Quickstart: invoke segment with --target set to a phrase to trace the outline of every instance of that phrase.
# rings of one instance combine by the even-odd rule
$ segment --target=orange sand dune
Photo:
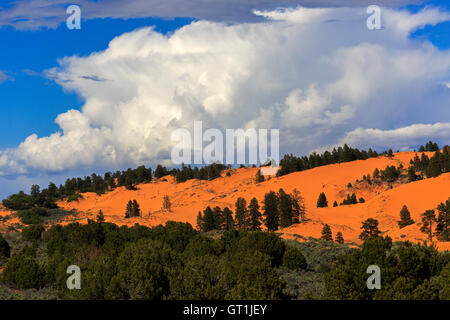
[[[409,160],[416,154],[413,152],[396,153],[393,159],[383,157],[325,166],[276,178],[272,176],[270,180],[257,184],[253,181],[258,168],[233,169],[229,177],[224,175],[220,178],[210,181],[191,180],[177,184],[171,176],[165,177],[166,181],[161,180],[139,185],[137,191],[129,191],[122,187],[101,196],[91,193],[83,194],[83,199],[73,203],[59,202],[60,206],[68,210],[75,209],[81,213],[78,218],[82,222],[95,218],[98,211],[102,210],[107,221],[123,225],[132,225],[136,223],[152,226],[164,223],[170,220],[187,222],[195,226],[198,212],[208,206],[229,207],[233,209],[237,197],[243,197],[249,202],[254,196],[261,202],[268,191],[272,190],[277,191],[281,188],[290,193],[295,188],[300,191],[305,199],[309,222],[280,230],[285,238],[293,238],[295,234],[306,236],[320,237],[323,224],[330,224],[333,234],[341,230],[346,242],[361,243],[358,238],[362,221],[370,217],[378,219],[380,223],[379,229],[396,240],[410,240],[416,242],[425,240],[426,236],[420,232],[417,223],[400,230],[397,224],[401,207],[406,204],[410,210],[412,218],[418,223],[422,212],[433,208],[450,197],[450,174],[444,174],[437,178],[400,185],[394,185],[391,190],[387,185],[370,186],[366,183],[355,184],[355,180],[361,180],[363,175],[372,174],[375,168],[383,169],[388,165],[403,165],[408,168]],[[144,216],[125,220],[124,215],[127,201],[137,199]],[[355,192],[358,197],[365,197],[366,203],[354,205],[331,207],[335,199],[339,204],[347,194]],[[316,208],[316,202],[320,192],[325,192],[330,208]],[[171,212],[161,210],[164,195],[168,195],[172,204]],[[445,250],[450,247],[450,243],[438,243],[439,248]],[[349,181],[353,184],[353,188],[346,188]]]

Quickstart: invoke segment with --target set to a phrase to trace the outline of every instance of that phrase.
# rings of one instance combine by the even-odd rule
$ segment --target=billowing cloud
[[[86,20],[98,18],[120,18],[124,19],[154,17],[189,17],[214,21],[245,22],[261,20],[257,15],[253,14],[253,10],[272,10],[279,7],[295,7],[299,5],[306,7],[333,7],[337,6],[356,7],[362,7],[374,4],[372,0],[273,0],[269,1],[253,0],[156,0],[105,0],[101,1],[89,0],[79,0],[75,2],[70,0],[16,0],[11,6],[0,11],[0,26],[5,25],[13,26],[18,29],[36,29],[44,27],[55,28],[67,19],[66,9],[69,5],[78,4],[82,9],[82,18]],[[415,4],[423,2],[422,0],[376,0],[377,5],[394,7],[409,4]]]
[[[46,71],[45,75],[67,90],[75,92],[86,101],[81,111],[71,110],[58,116],[56,122],[61,130],[47,137],[32,135],[16,148],[0,151],[0,170],[4,175],[44,172],[59,172],[83,168],[100,171],[104,168],[116,169],[127,165],[154,164],[170,160],[170,150],[175,143],[170,140],[171,133],[178,128],[192,128],[194,120],[203,120],[203,128],[279,128],[281,153],[305,153],[316,148],[345,142],[366,147],[413,146],[424,139],[435,138],[448,144],[450,115],[448,105],[450,90],[441,84],[449,81],[450,52],[439,50],[427,42],[410,41],[408,31],[448,19],[446,14],[428,9],[414,14],[394,9],[383,9],[382,16],[386,15],[382,30],[370,31],[366,28],[367,13],[360,8],[298,8],[289,10],[258,13],[270,20],[264,23],[240,23],[230,24],[202,21],[194,22],[169,35],[163,35],[148,27],[124,34],[112,40],[106,50],[83,57],[74,56],[61,59],[58,66]]]
[[[334,145],[320,148],[321,151],[335,147],[342,146],[345,142],[352,146],[363,148],[369,145],[378,148],[385,148],[388,146],[395,150],[413,150],[419,145],[423,145],[431,137],[435,138],[448,145],[450,144],[450,123],[437,123],[433,124],[415,124],[408,126],[390,130],[384,130],[368,128],[369,129],[358,128],[347,133],[344,137],[339,139],[339,143]]]

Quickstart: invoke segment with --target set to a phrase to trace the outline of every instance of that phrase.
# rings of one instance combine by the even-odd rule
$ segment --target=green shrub
[[[285,252],[283,259],[283,266],[284,266],[292,270],[296,270],[305,269],[307,268],[307,264],[306,259],[299,249],[292,247]]]
[[[43,208],[41,208],[35,207],[35,208],[24,210],[19,211],[17,214],[22,223],[26,224],[27,225],[39,224],[43,223],[43,221],[42,217],[46,217],[50,215],[49,214],[47,210]]]
[[[2,274],[2,280],[6,282],[14,285],[20,289],[26,289],[33,288],[37,289],[43,286],[44,282],[44,277],[45,273],[43,269],[39,266],[34,258],[26,256],[22,253],[17,254],[13,254],[9,260]]]
[[[22,231],[22,239],[26,241],[40,240],[45,230],[45,228],[41,225],[32,225],[28,227],[25,227]]]

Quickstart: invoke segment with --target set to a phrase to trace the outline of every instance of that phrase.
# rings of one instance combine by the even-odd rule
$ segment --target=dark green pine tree
[[[326,196],[324,192],[320,193],[317,203],[317,208],[328,207],[328,202]]]
[[[96,221],[99,222],[104,222],[105,220],[102,210],[99,210],[98,214],[96,218]]]
[[[223,211],[223,222],[222,229],[226,230],[230,230],[234,229],[234,222],[232,214],[232,211],[227,207],[225,207]]]
[[[343,236],[341,232],[337,232],[336,235],[336,237],[335,242],[340,244],[344,244],[344,240]]]
[[[295,188],[292,192],[291,196],[292,206],[292,223],[297,223],[304,222],[306,218],[306,210],[304,198],[302,197],[300,192],[296,189]]]
[[[409,181],[413,182],[414,181],[418,180],[418,175],[417,177],[416,171],[414,167],[415,166],[409,166],[408,170],[407,172]]]
[[[213,229],[220,230],[221,230],[224,222],[222,209],[220,207],[216,206],[213,210],[215,222],[215,228]]]
[[[450,241],[450,197],[445,203],[441,203],[438,207],[438,216],[436,226],[435,234],[439,240],[444,241]]]
[[[265,180],[264,176],[261,174],[261,170],[259,169],[256,174],[255,181],[257,183],[264,182]]]
[[[357,198],[355,193],[354,192],[350,198],[350,204],[357,204]]]
[[[354,156],[352,151],[351,148],[349,148],[347,144],[345,144],[342,150],[342,162],[347,162],[352,161],[354,160]]]
[[[256,198],[252,198],[249,205],[248,209],[250,221],[250,230],[255,231],[259,231],[261,230],[262,220],[262,216],[259,209],[260,207]]]
[[[361,229],[363,230],[359,236],[360,240],[364,240],[370,237],[376,237],[380,235],[381,233],[378,228],[378,220],[371,218],[369,218],[363,222],[362,225]]]
[[[284,228],[288,227],[292,225],[293,215],[292,200],[290,195],[286,193],[283,189],[280,189],[278,193],[278,202],[280,217],[280,228]]]
[[[268,230],[269,231],[274,231],[278,230],[279,226],[279,220],[278,201],[276,193],[272,191],[266,193],[264,199],[264,204],[263,208],[264,214],[264,223]]]
[[[141,213],[140,207],[137,201],[135,200],[133,200],[132,207],[132,216],[134,217],[138,217],[142,214]]]
[[[158,179],[166,175],[167,175],[167,171],[166,168],[161,165],[158,165],[156,169],[154,174],[157,179],[158,177]]]
[[[130,199],[127,204],[126,209],[125,218],[129,218],[132,217],[133,209],[133,203]]]
[[[400,228],[402,228],[412,224],[414,224],[414,222],[411,218],[410,213],[406,205],[404,205],[401,210],[400,213],[400,221],[398,221],[398,224]]]
[[[431,158],[425,171],[427,177],[430,178],[431,178],[439,176],[442,172],[440,164],[439,153],[439,151],[437,151],[435,155]]]
[[[430,241],[434,240],[433,239],[433,224],[436,220],[435,211],[433,210],[427,210],[421,215],[422,217],[422,226],[419,230],[426,234],[427,234]]]
[[[203,226],[202,231],[207,232],[215,229],[216,227],[216,219],[215,219],[213,210],[208,206],[204,211],[203,214]]]
[[[331,228],[330,227],[328,224],[325,224],[322,230],[322,236],[321,238],[327,241],[333,241]]]
[[[203,218],[201,213],[199,210],[197,217],[197,228],[199,231],[203,231]]]
[[[235,224],[238,229],[246,229],[248,226],[248,219],[247,204],[245,199],[241,197],[240,197],[236,200],[235,207]]]
[[[334,201],[333,206],[333,207],[337,207],[338,205],[337,201]]]

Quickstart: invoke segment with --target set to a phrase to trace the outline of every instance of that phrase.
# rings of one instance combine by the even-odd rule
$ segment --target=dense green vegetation
[[[450,254],[447,252],[439,253],[433,246],[415,245],[408,242],[397,243],[393,244],[389,237],[369,237],[364,243],[362,249],[353,249],[339,258],[324,278],[325,287],[324,294],[329,299],[364,299],[383,299],[399,299],[432,300],[439,299],[450,300]],[[376,265],[380,267],[382,285],[380,290],[368,290],[366,284],[367,276],[366,271],[369,265]]]
[[[197,218],[197,229],[201,231],[206,232],[213,230],[229,230],[234,229],[256,231],[260,230],[263,223],[269,231],[277,231],[280,227],[284,228],[296,223],[300,223],[305,221],[306,210],[303,197],[295,188],[291,194],[286,193],[283,189],[279,189],[278,194],[271,190],[265,195],[261,212],[259,203],[256,198],[252,198],[248,206],[245,198],[239,197],[236,201],[234,218],[233,220],[232,212],[228,207],[222,208],[218,207],[212,208],[208,206],[203,212],[199,212]]]
[[[345,144],[343,147],[335,148],[330,152],[326,151],[322,154],[314,153],[308,156],[298,157],[291,155],[285,155],[280,161],[280,166],[282,167],[278,172],[279,175],[285,175],[294,172],[301,171],[321,166],[338,163],[348,162],[356,160],[363,160],[378,156],[377,152],[369,148],[369,151],[354,149]]]
[[[352,249],[347,246],[330,241],[310,238],[303,242],[281,240],[275,233],[256,231],[234,230],[211,233],[201,233],[184,223],[168,222],[166,226],[159,226],[152,228],[136,225],[132,227],[90,221],[86,226],[75,223],[64,226],[56,225],[45,231],[41,226],[31,226],[25,229],[20,238],[8,236],[7,240],[11,242],[11,256],[0,263],[5,267],[1,276],[0,297],[17,299],[26,296],[33,298],[88,299],[334,299],[450,299],[450,254],[445,252],[440,253],[433,247],[408,243],[392,243],[389,237],[368,236],[361,249]],[[368,265],[379,265],[382,271],[382,290],[369,290],[366,285]],[[66,272],[68,265],[78,265],[81,269],[82,283],[81,290],[69,290],[65,284],[68,276]]]

